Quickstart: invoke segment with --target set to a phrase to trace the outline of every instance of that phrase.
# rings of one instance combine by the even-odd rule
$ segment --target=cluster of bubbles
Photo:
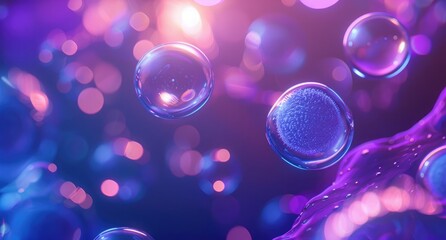
[[[53,141],[39,138],[44,130],[41,124],[51,110],[51,102],[35,77],[18,69],[0,82],[0,154],[1,158],[0,194],[0,213],[8,213],[8,223],[0,226],[0,237],[8,237],[7,230],[12,229],[16,237],[28,239],[35,235],[49,240],[61,235],[69,239],[81,239],[90,233],[84,215],[68,211],[67,207],[89,209],[93,198],[84,189],[58,177],[44,177],[57,171],[56,165],[49,163],[56,155]],[[134,78],[134,87],[141,104],[154,116],[165,119],[176,119],[189,116],[202,109],[210,97],[214,87],[214,72],[209,59],[215,58],[219,50],[215,43],[209,24],[194,7],[185,6],[179,12],[182,22],[174,24],[184,37],[203,47],[203,51],[190,44],[179,42],[164,44],[155,47],[153,42],[144,39],[138,40],[133,49],[133,55],[138,61]],[[319,83],[309,82],[290,87],[276,100],[266,119],[266,137],[272,149],[287,163],[304,170],[324,169],[335,164],[347,153],[353,138],[353,121],[350,111],[339,95],[329,87]],[[424,35],[417,35],[411,39],[400,21],[386,13],[368,13],[353,21],[344,34],[343,48],[355,74],[365,78],[392,78],[402,72],[409,62],[411,47],[418,55],[430,52],[429,38]],[[306,56],[303,39],[293,19],[273,14],[257,19],[248,28],[243,59],[244,70],[233,74],[237,80],[248,71],[253,74],[253,81],[260,79],[264,73],[283,75],[293,74],[303,67]],[[151,19],[143,12],[127,14],[129,7],[125,1],[116,1],[112,7],[100,0],[88,6],[81,1],[70,0],[67,7],[75,13],[82,13],[83,30],[69,38],[61,31],[53,31],[49,40],[42,43],[39,59],[44,64],[61,63],[60,55],[73,56],[100,37],[111,47],[118,47],[124,42],[124,32],[118,22],[129,15],[129,26],[139,33],[151,28]],[[126,126],[120,132],[117,123],[108,128],[115,139],[97,146],[93,155],[93,167],[100,169],[101,192],[107,197],[119,197],[123,200],[138,200],[144,188],[136,176],[118,175],[119,170],[139,167],[139,165],[114,159],[145,162],[147,153],[139,142],[118,136],[125,135]],[[59,91],[76,100],[79,108],[83,113],[91,115],[99,113],[112,93],[118,92],[122,79],[121,71],[105,61],[98,61],[90,64],[73,62],[64,67],[57,86]],[[227,149],[215,149],[203,154],[187,148],[178,155],[182,174],[197,176],[201,190],[206,194],[228,196],[238,188],[241,176],[240,168]],[[314,220],[340,206],[339,196],[345,198],[370,186],[361,186],[368,177],[355,175],[355,169],[370,170],[356,159],[383,149],[368,147],[354,150],[346,157],[359,166],[343,167],[339,177],[335,186],[342,185],[356,176],[355,184],[359,187],[335,187],[332,193],[316,197],[301,214],[295,227],[298,231],[288,235],[294,237],[302,233],[301,228],[310,221],[306,217],[316,203],[330,209],[315,215]],[[418,176],[421,183],[440,201],[446,202],[446,183],[441,176],[446,172],[445,147],[438,147],[426,156],[419,167]],[[435,142],[417,146],[412,155],[396,143],[387,143],[388,150],[394,152],[382,155],[393,160],[396,155],[407,157],[410,163],[415,162],[438,142],[438,133],[427,133],[427,139],[437,138]],[[154,238],[144,232],[129,228],[112,228],[99,234],[95,240],[133,239],[149,240]],[[89,147],[84,139],[74,135],[67,144],[71,149],[59,148],[75,161],[86,157]],[[339,0],[323,1],[300,0],[301,3],[313,9],[324,9],[335,5]],[[345,69],[345,63],[339,60],[331,75],[336,79],[352,79]],[[252,238],[246,228],[237,225],[228,234],[228,239],[240,237]],[[268,203],[262,215],[266,222],[277,211],[279,200]],[[382,166],[377,166],[375,176],[385,175],[386,181],[396,175]],[[159,27],[162,34],[169,35],[172,29],[161,16]],[[201,6],[214,6],[222,1],[195,0]],[[44,194],[56,191],[56,203],[43,199]],[[406,171],[409,165],[392,161],[399,172]],[[15,232],[15,229],[24,229],[30,226],[38,232]],[[16,79],[26,79],[32,83],[30,89]],[[412,147],[421,138],[405,141]],[[0,6],[0,20],[8,13]],[[29,164],[45,157],[49,162]],[[294,5],[294,1],[281,0],[286,5]],[[158,9],[171,9],[167,2]],[[411,135],[426,134],[425,129],[416,132]],[[169,18],[173,13],[161,10]],[[444,12],[444,7],[439,6],[437,12]],[[103,19],[98,12],[110,17]],[[107,175],[120,177],[111,180]],[[121,162],[114,166],[109,162]]]

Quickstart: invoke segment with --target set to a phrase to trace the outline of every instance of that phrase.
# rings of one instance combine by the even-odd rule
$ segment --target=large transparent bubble
[[[145,108],[154,115],[161,118],[173,119],[185,117],[190,115],[201,109],[210,97],[213,88],[214,78],[210,63],[207,57],[197,48],[191,45],[183,43],[168,43],[157,47],[148,52],[139,62],[136,67],[135,78],[135,89],[138,97]]]
[[[353,21],[345,33],[343,41],[344,49],[347,56],[350,60],[353,66],[353,71],[358,75],[362,77],[368,76],[379,77],[390,77],[394,76],[404,69],[409,61],[410,53],[410,43],[408,35],[405,29],[397,19],[385,13],[375,12],[366,14]]]

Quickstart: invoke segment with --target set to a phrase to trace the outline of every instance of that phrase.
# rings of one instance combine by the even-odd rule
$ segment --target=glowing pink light
[[[302,4],[303,4],[308,7],[314,9],[324,9],[332,6],[338,2],[340,0],[300,0]]]
[[[93,79],[94,73],[93,75],[93,71],[90,68],[85,66],[80,66],[82,67],[77,68],[75,72],[75,77],[79,83],[86,84],[90,83]]]
[[[219,180],[218,180],[213,183],[213,187],[214,191],[219,193],[224,191],[225,187],[225,183],[223,181]]]
[[[87,193],[85,200],[81,203],[79,204],[81,208],[85,209],[89,209],[92,205],[93,204],[93,200],[91,196],[88,194]]]
[[[141,32],[147,29],[150,23],[150,19],[149,18],[145,13],[141,12],[135,12],[131,17],[129,23],[130,26],[137,31]]]
[[[35,91],[37,92],[32,92],[30,95],[30,100],[33,106],[38,112],[42,112],[42,113],[46,112],[49,106],[49,100],[46,94],[40,91]]]
[[[226,237],[226,240],[252,240],[252,238],[250,232],[245,227],[241,226],[237,226],[230,229]]]
[[[139,160],[142,156],[144,152],[144,150],[141,144],[135,141],[129,141],[126,145],[124,152],[124,156],[130,159],[131,160]]]
[[[46,49],[42,49],[39,53],[39,60],[43,63],[48,63],[52,61],[53,57],[53,55],[51,51]]]
[[[103,182],[101,185],[101,190],[104,195],[109,197],[113,197],[116,196],[119,191],[119,187],[118,183],[113,180],[109,179],[108,179],[104,181]]]
[[[53,163],[50,163],[48,166],[48,170],[53,173],[57,171],[57,165]]]
[[[86,113],[87,114],[95,114],[99,112],[102,108],[104,103],[104,98],[102,94],[98,89],[94,88],[89,88],[85,89],[79,94],[78,99],[78,106],[82,112]]]
[[[86,30],[91,34],[97,36],[104,34],[113,24],[118,21],[123,17],[124,17],[127,11],[127,5],[126,1],[122,0],[106,1],[108,0],[102,0],[97,3],[92,5],[86,9],[83,15],[83,24]]]
[[[81,188],[77,188],[75,192],[73,192],[70,196],[70,200],[77,204],[80,204],[85,201],[87,195],[86,194],[85,190],[84,190]]]
[[[64,197],[68,199],[69,199],[72,194],[76,191],[76,186],[71,182],[65,182],[60,186],[59,191],[59,193]]]
[[[61,49],[63,53],[69,56],[70,56],[74,55],[77,51],[78,49],[78,45],[72,40],[66,40],[62,45]]]
[[[193,0],[197,3],[203,6],[214,6],[224,1],[222,0]]]
[[[176,129],[174,135],[174,141],[177,147],[178,147],[185,149],[197,147],[200,142],[200,134],[196,128],[190,125],[185,125]]]
[[[94,80],[95,84],[99,90],[100,90],[104,93],[109,94],[116,92],[120,87],[122,82],[122,76],[119,70],[114,66],[110,64],[104,62],[99,64],[94,68]]]
[[[136,60],[140,60],[144,55],[154,47],[154,45],[151,41],[147,40],[139,40],[134,46],[133,51],[133,55]]]
[[[193,176],[197,175],[201,172],[202,168],[202,156],[199,152],[191,150],[185,152],[181,155],[179,165],[180,163],[180,168],[185,175]]]
[[[419,55],[426,55],[430,53],[431,51],[431,41],[429,37],[425,35],[420,34],[411,37],[411,45],[413,52],[414,52]]]
[[[214,157],[214,161],[219,162],[225,162],[229,161],[231,156],[229,151],[226,149],[222,148],[215,151]]]
[[[372,192],[368,192],[364,194],[361,200],[362,208],[363,212],[367,214],[370,217],[374,217],[378,216],[381,212],[381,205],[380,200],[377,194]]]
[[[67,5],[69,9],[73,11],[79,11],[83,4],[82,0],[69,0]]]

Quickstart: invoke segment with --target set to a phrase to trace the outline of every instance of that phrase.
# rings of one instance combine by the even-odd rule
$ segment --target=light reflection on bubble
[[[304,36],[300,32],[296,24],[292,18],[282,15],[269,15],[255,20],[250,26],[245,39],[246,51],[251,51],[258,52],[265,67],[269,71],[273,73],[287,74],[294,73],[302,66],[305,60],[305,53],[303,40]]]

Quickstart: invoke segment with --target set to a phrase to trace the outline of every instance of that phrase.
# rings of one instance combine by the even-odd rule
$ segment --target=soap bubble
[[[446,171],[446,146],[441,146],[431,152],[425,157],[421,163],[418,171],[418,175],[422,181],[425,187],[436,197],[442,202],[446,203],[446,177],[445,179]]]
[[[149,235],[139,230],[134,229],[125,227],[121,227],[119,228],[112,228],[104,231],[98,235],[95,239],[96,240],[155,240]]]
[[[311,82],[299,84],[294,86],[281,95],[269,112],[266,125],[266,136],[271,147],[283,160],[296,167],[305,170],[309,169],[313,170],[326,168],[336,163],[347,151],[352,141],[353,135],[353,120],[349,110],[340,97],[332,90],[323,84]]]
[[[144,107],[154,115],[161,118],[172,119],[185,117],[194,113],[204,106],[211,94],[214,82],[213,72],[208,58],[197,48],[191,45],[184,43],[170,43],[156,47],[146,54],[137,64],[135,76],[135,88],[137,95]]]
[[[405,29],[397,19],[384,13],[375,12],[377,13],[369,13],[362,16],[355,20],[348,28],[344,36],[343,43],[346,54],[353,65],[353,71],[361,77],[369,76],[380,77],[393,77],[402,71],[408,63],[410,56],[409,38]]]

